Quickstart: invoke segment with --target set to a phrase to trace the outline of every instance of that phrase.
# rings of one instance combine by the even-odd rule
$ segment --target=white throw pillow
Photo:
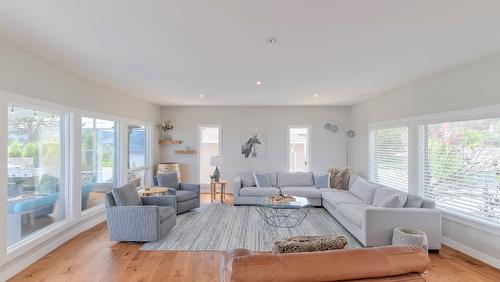
[[[271,182],[268,173],[264,173],[254,172],[254,176],[255,182],[257,187],[271,187]]]
[[[362,178],[358,178],[350,188],[349,191],[357,197],[364,201],[364,202],[368,204],[372,204],[375,192],[379,186],[375,184],[369,182]]]
[[[375,193],[372,204],[375,206],[382,207],[387,207],[400,208],[404,206],[406,202],[407,196],[408,195],[404,192],[389,188],[383,187],[379,187]],[[396,200],[393,200],[394,197],[396,197]],[[388,202],[392,202],[392,206],[390,203]]]

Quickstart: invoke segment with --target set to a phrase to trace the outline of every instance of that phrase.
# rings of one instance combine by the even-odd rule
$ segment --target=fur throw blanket
[[[273,246],[273,254],[293,253],[302,252],[311,252],[332,250],[339,249],[343,249],[348,243],[347,238],[343,235],[330,235],[328,236],[295,236],[284,240],[276,241]]]

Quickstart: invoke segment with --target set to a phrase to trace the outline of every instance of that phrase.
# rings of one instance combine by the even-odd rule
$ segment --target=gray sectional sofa
[[[423,231],[427,234],[430,250],[439,250],[441,246],[441,214],[432,201],[381,185],[369,182],[365,179],[355,175],[350,177],[348,190],[332,189],[328,187],[316,187],[312,173],[269,173],[271,187],[256,187],[252,172],[244,172],[234,182],[233,191],[234,205],[255,205],[258,197],[276,195],[280,192],[278,187],[286,194],[308,198],[315,207],[323,207],[366,247],[391,245],[393,229],[397,227],[406,227],[415,228]]]

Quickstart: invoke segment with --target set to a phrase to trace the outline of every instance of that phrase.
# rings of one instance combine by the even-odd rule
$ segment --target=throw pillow
[[[330,173],[313,173],[314,183],[315,187],[318,188],[330,188]]]
[[[420,208],[422,207],[423,199],[422,197],[414,195],[408,194],[407,196],[407,200],[404,206],[406,208]]]
[[[373,202],[372,204],[375,206],[382,207],[389,207],[400,208],[404,206],[406,202],[407,196],[408,195],[404,192],[389,188],[383,187],[379,187],[376,191],[374,195]],[[391,200],[395,197],[396,197],[397,202],[393,202],[392,206],[386,206],[390,204],[386,203],[395,200]]]
[[[242,187],[254,187],[256,186],[255,179],[253,175],[253,172],[248,171],[246,172],[240,173],[240,177],[242,185]]]
[[[157,175],[157,179],[159,186],[175,189],[179,189],[179,184],[177,174],[176,172],[170,172],[166,173],[158,173]]]
[[[273,254],[293,253],[304,252],[312,252],[332,250],[339,249],[343,249],[348,243],[347,238],[343,235],[334,235],[330,236],[297,236],[288,238],[288,239],[277,241],[273,244]]]
[[[351,174],[351,170],[350,168],[346,168],[342,169],[333,168],[329,170],[330,176],[330,187],[334,188],[335,189],[348,190],[349,186],[349,179]]]
[[[115,203],[118,206],[135,206],[142,205],[142,202],[140,196],[137,191],[135,187],[130,183],[127,184],[121,187],[112,189],[112,192]]]
[[[349,190],[352,194],[364,201],[367,204],[372,204],[375,192],[379,186],[375,184],[369,182],[364,179],[360,178],[358,178],[351,188]]]
[[[268,173],[264,173],[254,172],[254,176],[255,182],[257,187],[271,187],[271,183],[269,178],[269,174]]]
[[[397,195],[393,195],[383,201],[377,205],[376,205],[377,207],[394,208],[401,208],[401,201],[399,196]]]

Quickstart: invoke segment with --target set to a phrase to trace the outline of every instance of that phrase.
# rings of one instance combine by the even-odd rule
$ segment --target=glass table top
[[[258,206],[280,209],[292,209],[303,208],[312,206],[308,199],[303,197],[299,197],[293,196],[293,199],[281,202],[275,202],[270,200],[269,197],[259,197],[256,202]]]

